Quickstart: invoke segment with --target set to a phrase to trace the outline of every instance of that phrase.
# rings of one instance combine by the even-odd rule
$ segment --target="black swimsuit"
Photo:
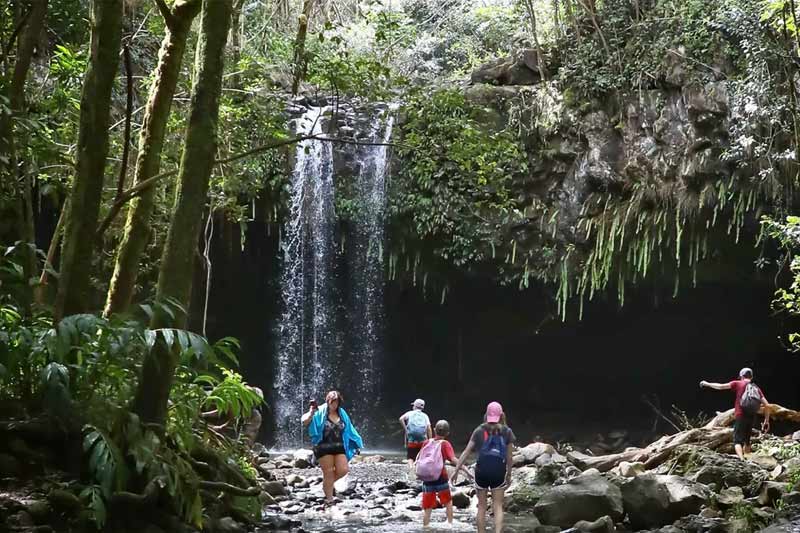
[[[343,439],[344,423],[340,418],[339,422],[333,422],[330,418],[326,417],[324,425],[322,441],[314,447],[314,453],[317,459],[327,455],[334,455],[345,454]]]

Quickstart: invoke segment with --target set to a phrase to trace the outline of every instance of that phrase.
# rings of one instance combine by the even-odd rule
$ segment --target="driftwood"
[[[770,419],[795,423],[800,424],[800,412],[792,410],[776,404],[770,404]],[[734,421],[734,409],[730,409],[726,411],[718,413],[715,417],[704,426],[705,428],[726,427],[732,425]],[[759,411],[760,416],[764,414],[763,406]]]
[[[693,444],[716,450],[732,441],[732,430],[729,426],[734,422],[734,410],[730,409],[717,415],[703,427],[690,429],[663,437],[644,448],[630,448],[620,453],[598,456],[591,456],[575,452],[569,454],[570,459],[578,466],[584,469],[595,468],[602,472],[607,472],[623,462],[642,462],[647,469],[652,469],[666,462],[678,447],[685,444]],[[772,403],[769,407],[771,420],[776,420],[792,422],[800,424],[800,412],[789,409]]]

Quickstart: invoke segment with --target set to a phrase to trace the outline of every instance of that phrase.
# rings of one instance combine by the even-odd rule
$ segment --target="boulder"
[[[470,497],[466,493],[462,491],[455,491],[452,495],[452,502],[455,507],[459,509],[465,509],[470,507],[471,501]]]
[[[61,489],[54,489],[47,496],[48,501],[52,507],[54,509],[58,512],[69,515],[76,514],[82,510],[83,506],[79,498],[73,493],[69,491]]]
[[[540,74],[529,66],[526,61],[530,62],[530,54],[517,54],[516,57],[510,56],[496,59],[488,62],[476,68],[471,74],[471,81],[473,84],[484,83],[495,85],[533,85],[538,83],[542,80]]]
[[[763,506],[771,505],[783,497],[783,495],[789,491],[789,483],[770,481],[765,481],[760,488],[758,496],[758,503]]]
[[[364,463],[368,464],[372,464],[381,463],[385,461],[385,458],[381,455],[369,455],[371,456],[366,456],[363,460]]]
[[[635,477],[639,475],[644,473],[646,469],[644,463],[640,462],[630,462],[624,461],[619,464],[619,472],[621,476],[627,478],[631,477]]]
[[[308,468],[312,465],[313,457],[313,451],[301,449],[296,451],[293,453],[292,464],[295,468],[303,469]]]
[[[743,502],[745,498],[742,489],[739,487],[729,487],[720,491],[719,495],[717,497],[717,502],[720,507],[726,508]]]
[[[704,486],[681,477],[672,475],[666,475],[645,474],[634,478],[623,485],[621,490],[625,510],[632,526],[637,529],[643,529],[668,525],[683,516],[699,513],[702,507],[708,500],[711,494],[709,490]]]
[[[518,454],[522,455],[526,464],[534,463],[538,457],[546,454],[551,456],[556,453],[555,449],[549,444],[539,442],[535,442],[517,450]]]
[[[52,507],[47,501],[38,500],[30,502],[27,506],[27,511],[28,513],[36,524],[43,524],[50,521],[52,512]]]
[[[262,490],[268,494],[273,497],[286,495],[286,490],[282,482],[278,481],[268,481],[261,484]]]
[[[215,533],[247,533],[247,528],[230,517],[224,517],[212,522],[210,526],[211,531]]]
[[[619,488],[602,476],[596,475],[581,475],[564,484],[551,489],[539,499],[534,508],[534,513],[543,524],[550,525],[555,525],[565,528],[571,527],[580,520],[586,520],[593,521],[607,515],[616,521],[623,517],[623,508],[622,495]]]
[[[800,492],[793,491],[787,493],[783,495],[782,500],[785,505],[793,506],[800,505]]]

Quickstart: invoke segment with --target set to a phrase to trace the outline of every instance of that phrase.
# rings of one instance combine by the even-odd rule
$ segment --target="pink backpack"
[[[429,482],[437,481],[441,477],[444,464],[441,450],[442,440],[429,439],[422,447],[417,457],[416,464],[416,474],[418,479]]]

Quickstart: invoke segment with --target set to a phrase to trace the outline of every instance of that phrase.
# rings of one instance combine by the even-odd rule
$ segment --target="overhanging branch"
[[[376,146],[409,147],[398,143],[382,142],[373,142],[359,141],[348,139],[327,137],[318,135],[306,135],[266,144],[226,158],[215,160],[214,165],[221,165],[233,162],[273,149],[308,140],[318,140],[326,142],[335,142],[345,144],[364,146]],[[177,174],[178,168],[160,173],[141,182],[127,190],[117,197],[98,228],[95,238],[100,239],[126,203],[138,196],[164,178]]]

